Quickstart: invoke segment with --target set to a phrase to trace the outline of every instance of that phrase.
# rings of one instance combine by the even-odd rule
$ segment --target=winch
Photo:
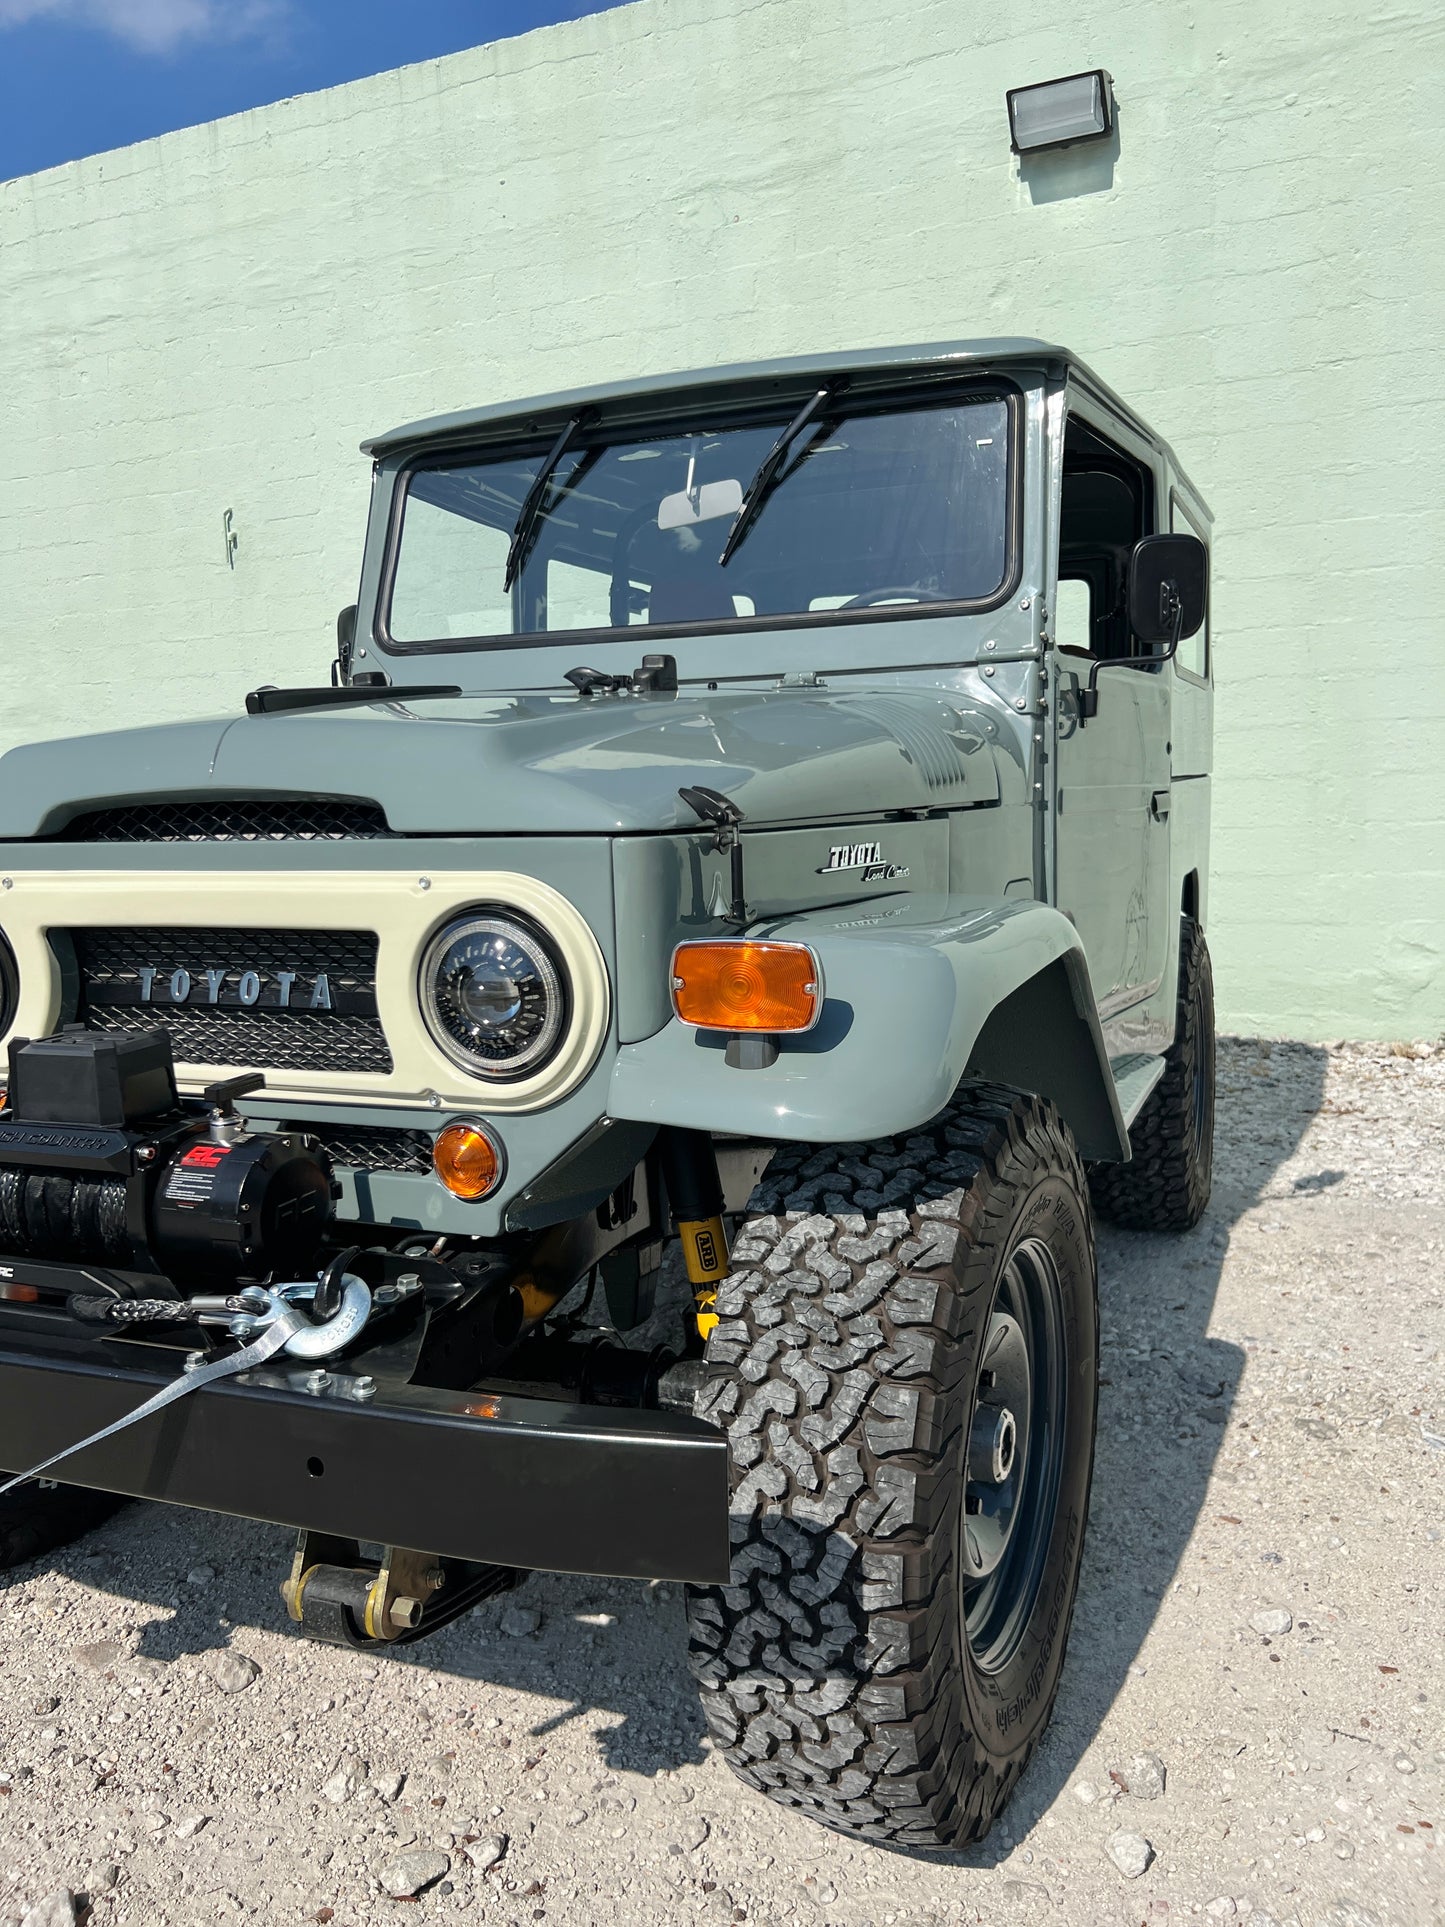
[[[372,1314],[372,1290],[336,1262],[321,1276],[294,1277],[314,1264],[332,1215],[335,1191],[328,1159],[301,1133],[251,1133],[234,1111],[234,1101],[265,1081],[253,1073],[208,1088],[199,1104],[177,1094],[170,1034],[160,1028],[123,1036],[97,1035],[75,1025],[49,1038],[11,1042],[7,1107],[0,1125],[0,1247],[32,1259],[39,1274],[70,1265],[69,1290],[57,1280],[52,1294],[74,1317],[106,1327],[176,1322],[222,1327],[242,1345],[226,1354],[190,1353],[181,1375],[123,1416],[0,1486],[0,1495],[208,1385],[266,1362],[283,1351],[300,1358],[327,1358],[356,1339]],[[103,1283],[107,1277],[79,1269],[93,1263],[128,1267],[130,1292],[75,1290],[77,1280]],[[43,1306],[52,1293],[44,1284],[16,1278],[10,1265],[0,1295]],[[177,1284],[220,1283],[224,1290],[185,1296]],[[153,1296],[133,1295],[141,1281]]]
[[[11,1041],[7,1107],[0,1119],[0,1249],[43,1260],[115,1265],[186,1279],[235,1279],[297,1274],[315,1259],[330,1223],[336,1191],[328,1159],[312,1139],[295,1132],[254,1132],[235,1114],[234,1101],[264,1082],[256,1073],[210,1087],[199,1102],[177,1095],[170,1035],[163,1027],[124,1035],[91,1033],[78,1025],[43,1039]]]

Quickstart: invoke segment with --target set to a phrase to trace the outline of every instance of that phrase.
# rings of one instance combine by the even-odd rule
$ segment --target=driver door
[[[1071,419],[1065,443],[1052,678],[1056,693],[1054,745],[1055,902],[1080,932],[1111,1055],[1142,1047],[1127,1014],[1159,989],[1170,949],[1170,676],[1167,664],[1121,666],[1139,648],[1129,630],[1126,603],[1128,557],[1136,540],[1154,528],[1154,478],[1146,465],[1078,419]],[[1097,712],[1086,720],[1078,700],[1097,664]]]

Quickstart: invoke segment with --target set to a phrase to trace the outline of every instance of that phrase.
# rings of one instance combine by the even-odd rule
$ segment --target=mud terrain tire
[[[1130,1129],[1133,1156],[1128,1163],[1091,1165],[1089,1179],[1097,1212],[1113,1222],[1130,1229],[1177,1233],[1189,1230],[1201,1220],[1211,1195],[1215,1097],[1215,1025],[1211,963],[1203,931],[1191,917],[1181,920],[1179,979],[1175,1040],[1166,1056],[1165,1072]]]
[[[128,1501],[118,1496],[84,1488],[65,1486],[46,1487],[34,1482],[0,1497],[0,1571],[8,1570],[74,1541],[104,1521]],[[9,1475],[0,1472],[0,1484]]]
[[[1098,1392],[1094,1236],[1084,1175],[1070,1134],[1049,1104],[998,1086],[968,1086],[934,1123],[907,1138],[838,1148],[786,1147],[774,1157],[740,1229],[707,1351],[710,1374],[696,1409],[726,1431],[731,1445],[732,1584],[689,1592],[690,1656],[711,1733],[737,1775],[776,1800],[851,1836],[921,1848],[958,1846],[981,1838],[1009,1797],[1048,1718],[1062,1666],[1082,1553]],[[989,1577],[972,1581],[980,1531],[1000,1526],[978,1513],[977,1451],[1001,1433],[998,1376],[1012,1384],[1019,1409],[1013,1530]],[[1019,1330],[1030,1326],[1030,1376],[1017,1378]],[[1003,1361],[1006,1340],[1011,1373],[987,1377],[981,1354]],[[1006,1487],[986,1488],[995,1514]]]

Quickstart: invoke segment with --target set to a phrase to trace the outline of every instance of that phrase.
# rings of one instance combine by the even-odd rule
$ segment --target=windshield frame
[[[854,610],[825,609],[671,622],[553,629],[411,642],[397,640],[390,632],[390,615],[401,546],[404,511],[412,476],[419,469],[535,455],[542,460],[556,439],[555,422],[516,424],[510,433],[431,443],[408,454],[393,473],[386,534],[371,637],[376,647],[394,656],[427,656],[570,645],[600,647],[649,639],[684,639],[797,629],[815,629],[984,614],[1003,606],[1015,593],[1022,577],[1024,504],[1024,392],[1008,375],[990,373],[943,377],[934,372],[924,379],[850,382],[837,399],[869,414],[919,409],[970,400],[1002,400],[1006,409],[1006,456],[1003,582],[987,596]],[[797,390],[750,405],[718,394],[683,400],[663,414],[604,416],[577,439],[582,449],[638,437],[738,428],[785,426],[815,381],[802,375]]]

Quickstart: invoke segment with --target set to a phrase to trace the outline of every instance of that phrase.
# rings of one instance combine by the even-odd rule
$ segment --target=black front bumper
[[[203,1389],[55,1469],[64,1482],[506,1567],[721,1584],[729,1575],[727,1446],[722,1434],[689,1415],[567,1404],[494,1392],[456,1393],[382,1382],[368,1402],[356,1398],[353,1379],[337,1372],[320,1392],[305,1389],[308,1369],[286,1363]],[[182,1355],[126,1342],[0,1337],[0,1466],[19,1471],[125,1415],[178,1373]]]

